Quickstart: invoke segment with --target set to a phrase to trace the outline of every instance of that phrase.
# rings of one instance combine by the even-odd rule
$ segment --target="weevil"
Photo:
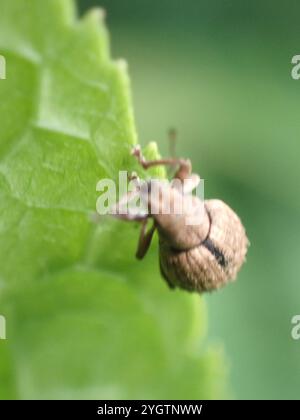
[[[149,249],[154,232],[158,231],[159,243],[159,263],[161,274],[171,289],[180,288],[201,293],[217,289],[234,280],[245,259],[249,242],[241,220],[229,206],[219,199],[202,200],[192,192],[200,182],[200,177],[192,172],[192,167],[190,159],[171,158],[146,161],[138,145],[131,152],[145,170],[158,165],[169,165],[177,168],[173,179],[169,185],[158,182],[159,194],[140,193],[142,199],[146,203],[148,210],[145,214],[125,214],[119,215],[122,219],[142,222],[136,255],[137,259],[142,259]],[[166,200],[170,201],[171,207],[179,203],[188,205],[180,206],[183,210],[181,214],[161,212]],[[187,224],[187,217],[192,217],[198,223]],[[152,226],[147,230],[148,220],[152,218]],[[179,181],[183,188],[178,188],[178,183],[173,181]]]

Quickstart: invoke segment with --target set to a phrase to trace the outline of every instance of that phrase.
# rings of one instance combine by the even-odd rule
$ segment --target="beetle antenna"
[[[177,134],[177,130],[173,127],[171,127],[168,132],[169,152],[170,157],[172,158],[176,158],[176,150]],[[168,175],[172,178],[176,168],[176,164],[172,165],[168,171]]]
[[[175,158],[176,156],[176,147],[177,135],[177,131],[174,127],[170,128],[168,132],[169,146],[169,151],[170,157]]]

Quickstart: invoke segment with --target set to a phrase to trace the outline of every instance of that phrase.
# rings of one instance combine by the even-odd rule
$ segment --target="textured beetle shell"
[[[234,211],[221,200],[206,200],[204,204],[210,220],[210,226],[207,238],[198,245],[190,249],[177,251],[166,241],[160,237],[160,266],[162,274],[171,288],[178,287],[191,291],[205,292],[220,288],[230,281],[234,280],[245,259],[248,245],[248,240],[243,226],[239,218]]]

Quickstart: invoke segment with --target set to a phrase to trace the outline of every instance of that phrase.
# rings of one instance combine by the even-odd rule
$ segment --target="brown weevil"
[[[142,154],[140,147],[136,146],[132,153],[144,169],[159,165],[169,165],[177,168],[174,178],[168,186],[158,181],[159,189],[159,194],[146,194],[139,191],[141,198],[146,204],[148,211],[143,214],[124,214],[116,216],[126,220],[135,220],[141,222],[141,230],[136,257],[141,260],[145,255],[150,245],[153,235],[156,229],[159,237],[159,257],[160,271],[170,288],[178,287],[190,291],[203,292],[218,289],[230,281],[234,280],[245,259],[249,242],[244,228],[239,218],[233,210],[221,200],[213,199],[204,201],[191,193],[200,182],[200,177],[192,172],[191,160],[172,158],[147,161]],[[172,207],[179,202],[185,204],[189,200],[188,204],[181,207],[185,210],[180,214],[161,212],[165,200],[169,200]],[[191,224],[187,223],[187,217],[192,217],[199,222]],[[188,179],[188,187],[178,188],[178,183],[173,181],[179,181],[185,185]],[[153,219],[152,227],[147,231],[147,225],[149,218]]]

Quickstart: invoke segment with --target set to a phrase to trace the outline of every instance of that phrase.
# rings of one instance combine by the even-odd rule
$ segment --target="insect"
[[[140,197],[146,204],[148,212],[140,214],[128,214],[116,215],[123,219],[141,222],[141,228],[136,255],[137,259],[142,259],[149,248],[154,232],[158,231],[159,243],[159,263],[162,276],[166,281],[170,288],[179,288],[200,293],[217,289],[235,279],[238,272],[244,262],[248,246],[248,241],[245,230],[239,218],[233,210],[221,200],[213,199],[204,201],[191,193],[200,182],[200,177],[192,172],[192,166],[190,160],[173,158],[147,161],[142,154],[140,147],[136,146],[132,152],[142,167],[146,169],[159,165],[169,165],[178,168],[170,184],[155,182],[158,187],[158,194],[149,194],[151,187],[148,181],[149,189],[146,194],[139,190]],[[166,213],[162,211],[168,199],[171,208],[180,203],[183,210],[180,215],[173,212]],[[191,217],[198,223],[189,224],[186,219]],[[147,230],[148,220],[152,218],[152,226]],[[179,189],[177,180],[184,187]],[[139,181],[137,177],[136,183],[138,192]],[[129,197],[125,197],[124,201],[129,200]]]

